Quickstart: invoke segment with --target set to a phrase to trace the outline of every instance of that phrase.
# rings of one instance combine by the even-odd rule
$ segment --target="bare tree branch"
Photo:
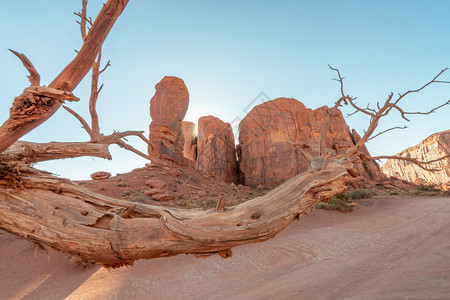
[[[31,75],[27,76],[31,84],[31,86],[39,86],[40,84],[40,76],[33,65],[30,61],[23,53],[19,53],[11,49],[8,50],[10,51],[14,54],[21,60],[23,64],[30,74]]]
[[[360,156],[364,158],[365,159],[373,160],[384,159],[393,159],[397,160],[408,161],[414,164],[427,171],[432,172],[437,172],[443,170],[444,167],[438,168],[433,168],[429,167],[430,164],[449,158],[450,158],[450,154],[433,160],[427,161],[421,161],[415,158],[399,156],[369,156],[360,152]]]
[[[405,129],[409,127],[406,126],[400,127],[396,126],[398,127],[393,127],[383,131],[367,139],[368,141],[373,139],[389,131],[397,129]]]
[[[77,113],[68,107],[67,106],[63,106],[63,108],[67,110],[70,113],[76,118],[77,118],[82,125],[82,126],[87,132],[91,138],[93,133],[90,127],[84,119]]]
[[[402,112],[405,114],[416,114],[427,115],[435,112],[439,109],[445,106],[450,104],[450,98],[448,101],[443,104],[436,107],[427,112]]]
[[[448,70],[448,68],[444,68],[446,69],[441,70],[433,79],[425,84],[419,88],[414,90],[409,90],[406,92],[402,94],[399,94],[399,98],[392,104],[396,105],[405,97],[409,94],[413,93],[417,93],[419,92],[428,86],[434,83],[436,83],[436,80],[444,73]]]
[[[87,0],[82,0],[82,9],[80,13],[73,13],[76,15],[80,17],[80,21],[76,22],[79,24],[80,24],[80,29],[83,42],[86,40],[86,22],[90,22],[91,27],[92,25],[92,23],[88,20],[87,19]]]

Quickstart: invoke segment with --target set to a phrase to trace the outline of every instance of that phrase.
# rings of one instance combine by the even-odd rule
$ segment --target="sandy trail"
[[[76,271],[69,265],[66,254],[54,252],[47,254],[41,250],[34,259],[34,246],[7,233],[0,233],[0,299],[239,299],[259,299],[263,298],[294,299],[450,299],[450,197],[411,197],[405,198],[397,197],[377,197],[360,201],[361,207],[351,214],[319,211],[292,224],[275,238],[267,242],[242,246],[233,249],[233,257],[224,260],[217,256],[201,259],[185,255],[168,258],[137,262],[134,267],[109,271],[98,266],[84,271]]]

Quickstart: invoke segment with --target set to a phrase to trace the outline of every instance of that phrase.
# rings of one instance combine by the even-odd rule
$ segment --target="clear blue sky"
[[[184,80],[190,92],[190,106],[185,120],[197,121],[200,116],[212,114],[228,122],[241,119],[245,116],[244,110],[261,91],[271,98],[294,97],[309,107],[332,106],[339,96],[339,85],[330,79],[335,75],[327,65],[338,67],[346,78],[346,92],[352,96],[357,96],[361,104],[384,101],[390,92],[402,92],[418,87],[429,80],[443,68],[450,67],[450,1],[208,1],[155,1],[131,0],[106,40],[103,52],[105,62],[109,59],[112,65],[99,80],[106,84],[99,98],[98,109],[102,131],[109,134],[114,130],[144,130],[148,135],[149,115],[149,100],[154,95],[154,85],[166,75],[178,76]],[[3,94],[0,103],[0,123],[6,119],[11,102],[28,84],[24,66],[6,49],[10,48],[26,54],[41,74],[41,84],[48,84],[75,55],[74,49],[79,49],[81,45],[80,35],[74,12],[81,9],[81,0],[16,0],[2,2],[0,50],[0,86]],[[395,126],[410,125],[408,130],[389,132],[367,145],[373,155],[394,154],[421,141],[432,133],[449,129],[450,106],[437,113],[427,117],[419,116],[411,118],[412,122],[407,125],[396,113],[380,125],[380,130]],[[131,153],[112,146],[113,162],[88,158],[42,163],[40,167],[74,179],[88,178],[90,173],[100,170],[121,173],[143,165],[145,161]],[[88,137],[75,119],[64,110],[60,110],[53,118],[26,136],[24,140],[39,142],[58,141],[86,141]],[[428,109],[450,99],[450,85],[440,85],[432,87],[418,95],[405,99],[403,107],[412,111]],[[74,92],[82,101],[68,105],[87,118],[90,78],[89,74]],[[347,118],[348,125],[361,133],[369,121],[362,116],[357,115]],[[90,0],[87,14],[95,17],[103,2]],[[131,142],[145,151],[146,147],[137,141]],[[444,79],[450,80],[450,72]]]

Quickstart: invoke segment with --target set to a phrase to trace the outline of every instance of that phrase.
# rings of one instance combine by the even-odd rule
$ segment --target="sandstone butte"
[[[213,116],[205,116],[198,119],[197,152],[197,161],[196,165],[198,169],[207,175],[226,182],[232,182],[237,183],[238,179],[237,165],[235,145],[233,132],[230,124],[224,122],[218,118]]]
[[[318,145],[322,128],[328,113],[328,107],[324,106],[315,110],[309,109],[296,99],[280,98],[266,102],[255,107],[239,124],[239,144],[236,149],[232,128],[230,124],[212,116],[201,117],[198,122],[198,136],[196,136],[194,123],[183,121],[189,102],[189,93],[181,78],[166,76],[156,86],[156,92],[150,102],[150,112],[152,119],[150,126],[150,141],[155,145],[154,149],[149,149],[149,154],[157,157],[195,166],[206,175],[228,182],[239,183],[254,187],[261,186],[271,188],[308,169],[309,161],[293,143],[305,143],[312,146]],[[333,120],[326,137],[327,147],[336,153],[342,153],[361,139],[356,132],[349,129],[340,111]],[[374,161],[357,161],[355,167],[362,176],[373,182],[379,180],[385,176]],[[365,147],[362,152],[369,153]]]
[[[238,150],[240,179],[243,184],[254,187],[261,185],[269,187],[275,187],[295,175],[307,170],[309,166],[309,160],[289,141],[299,144],[305,143],[312,146],[317,146],[319,142],[321,131],[327,115],[328,107],[324,106],[314,110],[306,108],[302,103],[295,99],[289,98],[278,98],[255,106],[239,125],[239,145]],[[337,153],[342,153],[357,142],[360,138],[355,131],[351,132],[340,112],[333,120],[329,130],[326,134],[326,147]],[[377,181],[384,177],[378,165],[372,161],[358,161],[355,166],[360,175],[372,181]]]
[[[450,159],[449,158],[430,164],[434,168],[442,168],[442,170],[437,172],[428,172],[410,162],[401,160],[389,159],[382,167],[383,172],[387,175],[420,184],[425,183],[430,184],[430,183],[439,185],[447,189],[450,189]],[[450,154],[450,129],[442,132],[436,133],[428,137],[417,145],[404,150],[396,155],[397,156],[416,158],[422,161],[427,161],[436,159]]]
[[[182,79],[171,76],[166,76],[155,86],[156,92],[150,102],[150,113],[152,120],[149,129],[150,129],[149,140],[155,145],[154,149],[149,148],[149,155],[159,157],[181,163],[185,161],[183,153],[184,143],[184,137],[182,129],[182,123],[189,105],[189,93]]]

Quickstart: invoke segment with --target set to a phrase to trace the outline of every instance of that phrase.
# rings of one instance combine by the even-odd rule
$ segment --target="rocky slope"
[[[389,176],[395,177],[417,183],[431,183],[440,185],[450,189],[450,159],[447,159],[431,164],[432,167],[437,168],[443,168],[442,170],[434,173],[425,171],[418,166],[406,161],[388,159],[382,168],[383,172]],[[398,156],[411,157],[423,161],[430,161],[450,154],[450,130],[437,133],[430,136],[417,145],[409,148],[396,155]]]

